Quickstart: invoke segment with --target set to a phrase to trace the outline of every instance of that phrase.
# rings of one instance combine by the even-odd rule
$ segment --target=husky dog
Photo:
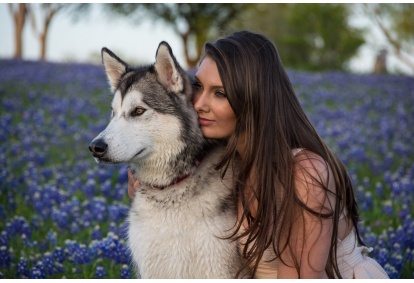
[[[231,173],[221,178],[219,172],[214,168],[222,153],[221,147],[210,145],[203,136],[199,128],[197,114],[192,105],[192,87],[190,79],[177,62],[168,43],[161,41],[156,53],[156,62],[152,65],[134,68],[128,65],[106,48],[102,48],[102,61],[113,93],[112,114],[108,126],[91,143],[89,147],[97,161],[103,163],[129,163],[141,185],[136,193],[129,212],[129,221],[128,242],[139,278],[234,278],[243,263],[236,241],[222,238],[228,237],[235,227],[236,219],[236,205],[232,190],[233,183]]]

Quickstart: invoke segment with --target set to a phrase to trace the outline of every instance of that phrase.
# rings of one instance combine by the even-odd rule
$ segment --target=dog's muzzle
[[[103,157],[105,154],[107,150],[108,146],[103,139],[98,139],[92,141],[89,146],[89,149],[92,153],[94,157],[99,158]]]

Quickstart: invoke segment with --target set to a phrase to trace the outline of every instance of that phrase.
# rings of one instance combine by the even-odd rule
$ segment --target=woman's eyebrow
[[[214,90],[219,89],[224,89],[223,85],[218,85],[216,86],[210,86],[209,88]],[[199,78],[195,75],[194,78],[196,82],[202,84]]]

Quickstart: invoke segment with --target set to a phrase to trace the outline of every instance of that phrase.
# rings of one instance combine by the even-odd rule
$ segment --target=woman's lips
[[[199,125],[202,126],[208,126],[214,123],[214,121],[212,120],[207,119],[203,118],[199,118],[198,121],[199,121]]]

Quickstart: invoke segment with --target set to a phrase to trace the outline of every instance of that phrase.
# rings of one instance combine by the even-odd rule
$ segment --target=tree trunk
[[[12,16],[14,24],[15,29],[14,32],[15,50],[14,54],[14,58],[21,59],[22,59],[23,51],[23,30],[25,23],[27,8],[25,3],[19,3],[16,11],[14,11],[12,2],[9,5],[9,10]]]
[[[181,38],[183,43],[184,49],[184,53],[188,69],[192,69],[192,68],[196,67],[197,64],[199,59],[199,56],[196,56],[196,58],[192,58],[190,57],[188,45],[190,44],[189,37],[189,33],[180,33]],[[197,55],[198,55],[202,52],[200,50],[196,50]],[[196,48],[198,49],[197,45]]]
[[[41,60],[45,60],[46,56],[47,44],[47,38],[51,21],[56,14],[59,9],[60,9],[60,6],[52,6],[50,3],[48,7],[47,15],[43,23],[43,31],[40,35],[39,37],[41,46],[41,51],[40,58]]]

